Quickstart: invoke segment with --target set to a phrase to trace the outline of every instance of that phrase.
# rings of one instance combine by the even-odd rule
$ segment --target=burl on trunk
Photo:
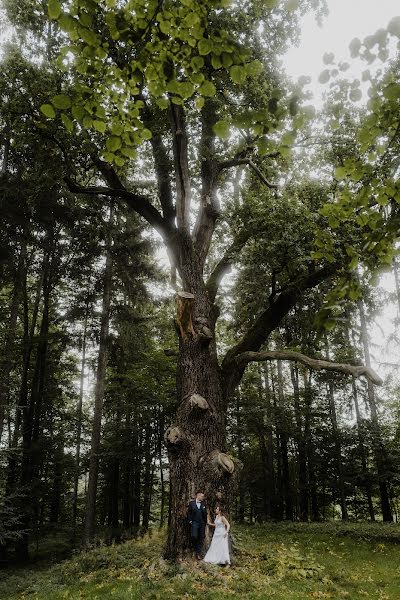
[[[225,453],[225,421],[226,407],[222,392],[220,370],[217,359],[214,334],[216,317],[216,309],[210,302],[204,286],[199,286],[195,292],[178,292],[177,297],[176,327],[179,335],[179,352],[177,372],[177,391],[179,404],[175,423],[166,431],[165,436],[169,457],[172,492],[171,522],[169,530],[166,552],[167,558],[176,559],[189,549],[188,525],[186,519],[187,505],[198,489],[204,491],[209,508],[213,509],[217,500],[229,505],[229,492],[238,471],[239,464],[237,460]]]

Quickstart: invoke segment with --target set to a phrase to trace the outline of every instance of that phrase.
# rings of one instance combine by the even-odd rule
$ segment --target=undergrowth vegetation
[[[320,524],[287,523],[234,527],[234,563],[230,569],[188,561],[172,565],[161,558],[165,533],[151,532],[142,539],[129,541],[119,546],[101,546],[89,551],[75,554],[71,559],[40,570],[15,570],[3,573],[0,583],[0,598],[9,600],[26,599],[43,600],[80,599],[101,600],[106,598],[125,599],[187,599],[222,600],[234,597],[261,600],[268,598],[279,600],[297,600],[319,598],[358,600],[400,600],[400,529],[397,525],[324,523]]]

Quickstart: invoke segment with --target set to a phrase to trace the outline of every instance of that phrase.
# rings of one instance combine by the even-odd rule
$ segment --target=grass
[[[234,527],[235,564],[229,569],[186,561],[178,565],[168,564],[161,557],[164,535],[158,532],[139,540],[131,541],[119,546],[100,547],[88,552],[77,554],[62,563],[40,570],[32,568],[18,569],[4,573],[0,585],[0,598],[10,600],[24,599],[43,600],[79,599],[154,600],[182,599],[225,600],[236,597],[252,600],[303,600],[317,598],[360,600],[400,600],[400,527],[396,525],[372,524],[342,524],[338,523],[308,524],[289,523]]]

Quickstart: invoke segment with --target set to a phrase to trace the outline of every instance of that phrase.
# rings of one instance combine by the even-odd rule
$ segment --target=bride
[[[231,564],[230,560],[229,549],[228,536],[230,528],[230,524],[224,515],[221,507],[217,506],[215,510],[216,517],[214,523],[208,522],[208,525],[216,528],[209,548],[204,558],[204,561],[212,564],[227,565]]]

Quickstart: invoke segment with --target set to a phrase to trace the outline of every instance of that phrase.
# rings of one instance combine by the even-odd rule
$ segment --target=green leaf
[[[351,90],[349,96],[352,101],[356,102],[362,99],[362,93],[360,89],[358,88]]]
[[[214,84],[210,81],[207,80],[203,82],[203,83],[198,89],[198,93],[202,95],[203,96],[209,96],[207,97],[215,96],[216,92],[216,89]]]
[[[320,83],[324,84],[328,82],[330,78],[330,73],[329,69],[325,69],[325,70],[321,72],[318,79]]]
[[[323,60],[324,64],[328,65],[333,63],[334,61],[334,55],[332,52],[328,53],[329,52],[325,52],[323,56]]]
[[[73,105],[72,108],[72,114],[75,119],[80,122],[81,122],[83,118],[86,113],[85,109],[81,106],[77,105]]]
[[[70,97],[64,94],[58,94],[60,95],[55,95],[51,100],[52,103],[55,108],[63,110],[67,109],[71,107],[71,101]]]
[[[97,35],[92,31],[88,29],[84,28],[80,28],[79,31],[82,38],[88,45],[92,46],[96,46],[96,47],[100,45],[100,41]]]
[[[246,71],[248,75],[252,77],[256,77],[262,73],[264,69],[264,67],[260,60],[254,60],[246,65]]]
[[[125,156],[132,159],[136,158],[137,155],[137,151],[133,148],[129,147],[124,147],[121,149],[121,153]]]
[[[393,100],[394,101],[400,98],[400,84],[394,83],[390,83],[389,85],[385,87],[383,91],[383,95],[389,100]]]
[[[48,12],[50,19],[58,19],[61,13],[61,5],[59,1],[60,0],[49,0],[48,7]]]
[[[223,139],[227,139],[229,137],[230,131],[230,125],[227,121],[223,120],[218,120],[220,121],[216,122],[213,128],[214,133],[219,137]]]
[[[167,98],[161,97],[163,98],[159,98],[156,100],[156,104],[163,110],[167,109],[169,105],[169,101]]]
[[[349,46],[350,52],[352,58],[356,58],[358,56],[361,46],[361,41],[358,39],[360,38],[354,38],[351,42]]]
[[[58,20],[59,27],[64,31],[68,33],[72,33],[72,32],[76,31],[77,23],[77,22],[71,15],[67,14],[62,14],[60,18]]]
[[[212,48],[212,44],[211,40],[207,39],[202,39],[198,44],[198,50],[199,54],[204,56],[209,54],[211,52]]]
[[[198,72],[200,70],[204,67],[204,61],[203,57],[199,56],[195,56],[191,61],[191,65],[192,69],[194,72]]]
[[[240,85],[244,83],[246,80],[246,70],[243,66],[237,65],[233,65],[230,69],[230,76],[233,82]]]
[[[121,143],[121,138],[117,136],[111,136],[107,139],[106,143],[106,147],[110,152],[114,152],[120,148],[121,148],[122,142]]]
[[[64,126],[68,132],[72,132],[73,130],[73,123],[69,117],[69,116],[64,113],[61,114],[61,119],[64,125]]]
[[[141,131],[141,135],[142,139],[146,140],[150,140],[152,137],[152,133],[149,129],[145,128]]]
[[[341,180],[345,178],[347,175],[347,170],[345,167],[341,166],[340,166],[335,169],[335,177],[337,180]]]
[[[101,133],[105,133],[106,129],[106,123],[103,121],[98,120],[94,120],[93,125],[93,126],[97,131]]]
[[[47,117],[51,119],[54,119],[56,115],[56,114],[52,105],[48,104],[44,104],[40,106],[40,111]]]
[[[387,29],[392,35],[400,38],[400,16],[395,16],[397,17],[392,18],[388,25]]]
[[[205,101],[204,97],[198,97],[197,99],[196,97],[195,104],[196,108],[201,109],[202,109],[205,103]]]

